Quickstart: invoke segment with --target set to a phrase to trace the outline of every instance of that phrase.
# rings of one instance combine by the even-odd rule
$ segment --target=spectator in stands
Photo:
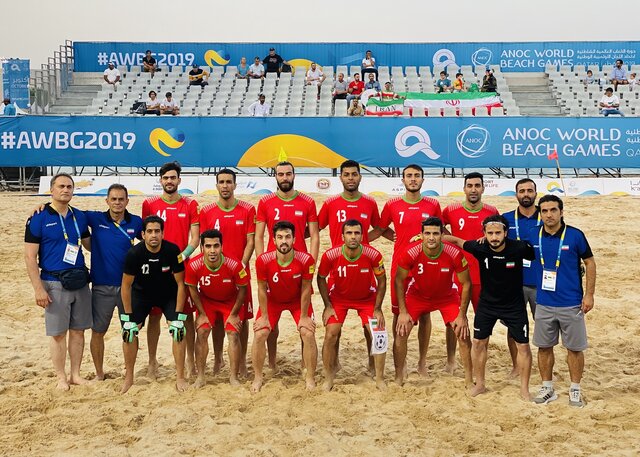
[[[485,77],[484,75],[481,88],[481,92],[497,92],[497,82],[495,77],[491,69],[487,68],[485,72]]]
[[[246,61],[246,57],[242,57],[240,61],[240,63],[237,67],[236,78],[241,79],[248,79],[248,73],[250,66],[246,64],[248,63]]]
[[[289,65],[281,56],[277,54],[275,48],[271,47],[269,50],[269,53],[263,60],[264,65],[266,65],[265,73],[275,73],[278,75],[280,74],[283,65]]]
[[[360,80],[360,73],[356,73],[353,75],[354,79],[349,83],[348,87],[347,104],[350,107],[354,98],[359,99],[361,94],[364,90],[364,82]]]
[[[265,71],[264,67],[261,63],[259,57],[255,57],[254,62],[249,68],[248,72],[248,76],[249,78],[258,79],[264,79]]]
[[[598,84],[599,82],[599,80],[594,77],[593,74],[592,70],[588,70],[585,78],[584,79],[584,83],[585,85]]]
[[[6,116],[15,116],[16,114],[16,109],[14,104],[12,104],[9,98],[4,98],[4,99],[1,106],[3,110],[0,114]]]
[[[179,114],[179,105],[177,101],[172,97],[172,92],[168,92],[165,94],[165,98],[160,104],[160,114],[174,115],[174,116]]]
[[[203,87],[208,85],[208,81],[209,73],[203,69],[199,68],[199,65],[194,63],[191,70],[188,75],[189,81],[189,86],[199,86]]]
[[[437,80],[435,85],[436,87],[436,92],[439,93],[450,92],[452,89],[451,81],[449,80],[445,71],[441,71],[440,74],[440,79]]]
[[[364,112],[362,105],[359,103],[359,99],[355,98],[354,98],[349,106],[349,107],[347,111],[348,116],[361,116],[365,113]]]
[[[361,68],[361,72],[364,78],[364,73],[370,73],[374,74],[376,81],[378,80],[378,72],[375,59],[372,55],[372,53],[370,50],[366,50],[365,58],[362,61]]]
[[[619,98],[613,93],[613,89],[609,87],[610,88],[605,89],[605,92],[599,104],[602,110],[602,114],[606,117],[612,114],[617,114],[624,117],[624,114],[619,110],[620,103]]]
[[[113,62],[109,62],[108,67],[104,72],[103,77],[105,82],[113,86],[113,90],[117,92],[117,87],[120,83],[121,76],[119,70],[115,66]]]
[[[635,73],[630,73],[630,76],[628,80],[628,83],[630,87],[631,92],[632,91],[636,88],[634,87],[640,83],[636,80],[636,73],[634,72]]]
[[[617,85],[624,85],[628,84],[626,70],[623,66],[623,60],[619,59],[616,62],[615,66],[609,76],[610,78],[610,83],[612,83],[614,87],[613,90],[617,92]]]
[[[269,115],[270,108],[270,104],[265,102],[266,98],[264,94],[259,94],[258,101],[254,102],[248,107],[248,111],[251,117],[265,117]]]
[[[144,114],[151,114],[160,115],[160,101],[157,97],[156,91],[151,90],[148,94],[148,97],[146,101],[146,109]]]
[[[318,98],[320,97],[320,89],[323,82],[326,78],[322,71],[318,68],[316,63],[312,62],[310,67],[307,72],[305,81],[307,85],[317,86]]]
[[[157,66],[156,59],[152,55],[152,50],[147,50],[144,57],[142,61],[143,67],[143,72],[150,72],[153,78],[155,72],[161,70]]]
[[[458,72],[457,74],[456,72],[456,78],[453,82],[453,92],[465,92],[466,90],[465,82],[462,73]]]
[[[339,73],[338,78],[334,83],[333,87],[333,91],[332,95],[334,104],[336,99],[346,99],[348,94],[348,85],[345,79],[343,73]]]
[[[377,92],[381,92],[381,87],[378,81],[375,80],[375,75],[371,73],[370,72],[368,76],[369,80],[366,84],[365,83],[364,90],[368,90],[372,89],[376,91]]]
[[[396,93],[395,93],[391,82],[386,82],[385,85],[384,90],[380,91],[378,95],[379,95],[382,101],[389,101],[395,99],[403,99],[407,97],[400,96]]]

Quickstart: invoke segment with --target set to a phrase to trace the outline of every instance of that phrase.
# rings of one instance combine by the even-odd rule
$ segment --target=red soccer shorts
[[[327,325],[336,323],[343,324],[349,310],[356,310],[361,320],[363,326],[367,326],[369,322],[369,318],[372,318],[374,310],[375,304],[374,302],[353,302],[331,301],[337,317],[332,316],[327,320]]]
[[[284,303],[268,302],[267,307],[267,312],[270,325],[272,330],[276,327],[280,319],[281,315],[284,311],[289,311],[291,314],[297,326],[299,323],[301,315],[301,309],[300,302]],[[310,302],[308,309],[308,317],[314,318],[312,305]],[[256,316],[256,320],[262,316],[261,309],[259,308]]]

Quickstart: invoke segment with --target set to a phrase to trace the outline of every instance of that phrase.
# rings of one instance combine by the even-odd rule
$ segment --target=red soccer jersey
[[[164,229],[164,239],[175,244],[183,251],[188,244],[191,226],[199,223],[199,217],[198,204],[195,200],[182,196],[176,203],[168,203],[163,200],[161,196],[156,196],[145,199],[142,206],[142,220],[151,215],[156,215],[162,218],[165,222]]]
[[[441,207],[439,203],[436,199],[429,197],[422,197],[422,199],[414,203],[407,202],[403,197],[395,197],[387,201],[383,209],[381,217],[380,227],[384,229],[388,228],[392,222],[396,233],[396,241],[394,245],[393,262],[395,264],[411,242],[412,238],[422,233],[421,222],[429,217],[442,217]]]
[[[289,303],[300,303],[301,298],[302,282],[304,280],[312,281],[315,270],[315,263],[313,258],[310,254],[303,252],[295,251],[292,261],[286,265],[281,265],[278,261],[275,250],[261,254],[256,261],[256,276],[258,281],[267,282],[269,300],[280,304]]]
[[[219,230],[223,236],[223,251],[225,255],[235,259],[242,260],[245,248],[247,244],[247,235],[255,233],[255,219],[256,213],[253,205],[244,201],[236,200],[236,204],[230,209],[223,209],[216,203],[208,204],[201,208],[200,215],[200,231],[201,235],[205,230],[215,229]]]
[[[323,254],[319,267],[318,274],[323,277],[331,277],[330,299],[343,302],[375,302],[376,286],[375,277],[384,274],[384,263],[381,253],[369,245],[362,245],[362,252],[356,259],[348,259],[343,252],[343,246],[331,248]]]
[[[288,221],[294,224],[295,228],[295,237],[294,250],[301,252],[308,252],[305,240],[305,230],[308,223],[318,221],[316,206],[314,200],[304,193],[298,192],[292,199],[286,200],[280,198],[276,192],[262,197],[258,204],[257,216],[256,221],[266,223],[266,229],[269,234],[269,241],[264,251],[270,251],[275,250],[272,230],[274,225],[279,221]]]
[[[351,219],[358,220],[362,225],[363,236],[362,241],[363,244],[368,244],[368,232],[371,227],[377,227],[380,222],[380,218],[377,204],[374,199],[366,195],[362,194],[357,200],[347,200],[341,195],[332,196],[325,201],[318,215],[319,229],[323,230],[328,224],[332,247],[340,246],[343,244],[342,233],[342,227],[344,222]]]
[[[203,255],[201,254],[188,261],[185,271],[185,284],[197,287],[201,301],[206,302],[222,303],[233,306],[237,297],[238,291],[238,287],[247,285],[249,281],[248,275],[241,262],[225,256],[221,265],[216,269],[210,269],[204,262]]]
[[[436,258],[431,258],[424,253],[422,240],[408,247],[400,258],[398,267],[410,272],[411,281],[407,287],[407,293],[421,300],[433,303],[450,302],[456,295],[452,288],[454,273],[459,273],[467,269],[467,262],[462,251],[454,245],[447,243],[442,243],[442,250]]]
[[[463,239],[467,241],[476,240],[483,237],[482,221],[486,218],[490,216],[499,214],[498,210],[493,206],[484,203],[479,210],[473,211],[466,209],[462,203],[453,203],[444,208],[442,215],[443,224],[450,226],[450,230],[452,235]],[[473,284],[480,284],[480,275],[478,262],[471,254],[464,252],[465,257],[469,263],[471,279]]]

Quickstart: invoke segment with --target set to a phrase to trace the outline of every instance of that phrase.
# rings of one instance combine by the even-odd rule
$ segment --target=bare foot
[[[158,364],[157,360],[153,361],[150,361],[148,366],[147,377],[153,380],[156,380],[158,375]]]
[[[387,386],[385,382],[382,380],[376,380],[376,387],[381,391],[385,391],[387,390]]]
[[[63,391],[67,391],[70,390],[70,386],[66,379],[65,380],[59,379],[57,385],[56,384],[56,389]]]
[[[444,368],[444,371],[449,374],[453,375],[455,371],[456,367],[456,365],[455,361],[451,363],[447,362]]]
[[[121,389],[121,394],[125,394],[130,388],[133,384],[133,379],[129,379],[125,378],[124,382]]]
[[[469,388],[469,394],[472,398],[473,397],[484,393],[487,392],[486,386],[477,384]]]
[[[225,363],[224,359],[221,358],[220,360],[215,359],[213,369],[213,374],[216,375],[219,373],[220,373],[221,369],[225,367],[226,364]]]
[[[271,375],[274,375],[278,373],[278,366],[275,364],[271,365],[271,363],[269,363],[268,368],[270,372]]]
[[[519,372],[517,368],[518,367],[513,367],[511,371],[508,376],[509,379],[515,379],[519,377]]]
[[[532,398],[530,392],[527,390],[520,392],[520,396],[522,399],[523,400],[527,402],[531,402],[532,400]]]
[[[251,386],[250,390],[252,393],[256,393],[260,391],[262,386],[262,378],[258,378],[256,377],[253,382]]]
[[[247,378],[248,376],[248,371],[247,367],[246,362],[241,362],[239,366],[238,373],[239,377],[243,378]]]
[[[329,378],[326,378],[324,383],[323,385],[323,389],[327,392],[331,391],[333,387],[334,379],[331,377],[327,377]]]
[[[185,372],[188,378],[192,377],[197,376],[197,369],[193,361],[191,361],[187,359],[185,363]]]
[[[375,371],[375,366],[373,363],[369,363],[368,366],[368,372],[371,377],[374,378],[376,374]]]
[[[90,383],[91,382],[87,380],[78,375],[72,375],[69,380],[69,384],[74,385],[85,385]]]
[[[201,388],[205,386],[206,385],[206,381],[204,377],[205,376],[197,376],[196,380],[193,385],[194,388]]]
[[[337,359],[335,363],[335,369],[334,373],[336,373],[337,374],[341,369],[342,371],[342,366],[339,360]]]
[[[307,378],[306,381],[306,389],[307,391],[311,391],[315,389],[316,385],[315,379],[313,378]]]
[[[230,385],[235,386],[240,386],[241,384],[237,377],[233,376],[229,378]]]
[[[189,385],[185,379],[177,379],[176,382],[176,389],[180,392],[185,392],[189,387]]]
[[[429,377],[429,372],[427,367],[426,362],[424,363],[419,363],[418,366],[417,370],[418,374],[422,377]]]
[[[100,372],[102,373],[96,373],[96,375],[93,379],[93,380],[98,381],[102,381],[106,379],[107,378],[104,372]]]
[[[404,372],[401,376],[396,375],[395,380],[396,384],[401,387],[402,387],[404,383],[405,377]]]

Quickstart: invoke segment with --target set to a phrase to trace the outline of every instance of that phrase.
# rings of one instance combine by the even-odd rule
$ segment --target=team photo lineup
[[[128,212],[129,194],[122,183],[109,186],[105,207],[82,211],[73,206],[74,177],[62,172],[51,178],[51,202],[34,209],[25,227],[25,261],[36,304],[43,308],[51,360],[60,390],[105,379],[105,337],[117,308],[121,328],[124,375],[120,392],[125,393],[136,383],[135,370],[141,329],[145,328],[148,355],[147,378],[158,378],[157,350],[162,333],[169,334],[175,367],[175,388],[180,392],[207,385],[210,339],[213,347],[212,368],[215,375],[228,365],[229,383],[258,392],[269,379],[263,371],[277,372],[279,320],[293,318],[300,340],[299,362],[306,389],[332,390],[340,369],[340,342],[346,317],[357,315],[361,321],[369,373],[378,389],[386,390],[385,367],[387,349],[392,353],[394,380],[401,387],[408,379],[407,352],[418,352],[417,374],[428,377],[427,356],[432,328],[444,324],[446,343],[445,373],[454,374],[460,358],[467,394],[473,398],[488,391],[485,376],[490,337],[496,324],[505,325],[513,379],[518,379],[520,399],[542,405],[557,400],[562,391],[570,406],[581,408],[586,403],[580,384],[584,369],[584,352],[588,347],[585,315],[594,307],[596,260],[584,232],[563,222],[564,201],[551,193],[538,199],[535,181],[526,177],[516,183],[514,209],[501,215],[495,207],[483,202],[484,182],[482,174],[473,171],[464,176],[464,200],[442,207],[437,199],[420,194],[425,179],[422,167],[410,164],[401,171],[405,195],[387,199],[380,213],[376,200],[358,190],[362,177],[359,163],[347,159],[338,170],[343,192],[327,198],[318,209],[312,197],[296,190],[294,165],[283,161],[273,168],[277,190],[261,198],[257,206],[235,197],[236,172],[222,168],[216,174],[217,201],[200,206],[196,200],[179,194],[181,167],[176,161],[164,164],[158,173],[163,195],[145,198],[140,216]],[[560,343],[565,347],[570,383],[554,386],[554,347]],[[86,330],[91,330],[90,350],[96,374],[91,381],[81,374]],[[390,266],[376,245],[382,238],[394,243]],[[535,393],[529,392],[533,358],[530,339],[536,349],[539,378],[534,374]],[[319,295],[324,309],[312,306],[312,294]],[[321,236],[327,239],[330,248],[321,250]],[[257,291],[250,285],[254,274]],[[564,359],[564,349],[555,352]]]

